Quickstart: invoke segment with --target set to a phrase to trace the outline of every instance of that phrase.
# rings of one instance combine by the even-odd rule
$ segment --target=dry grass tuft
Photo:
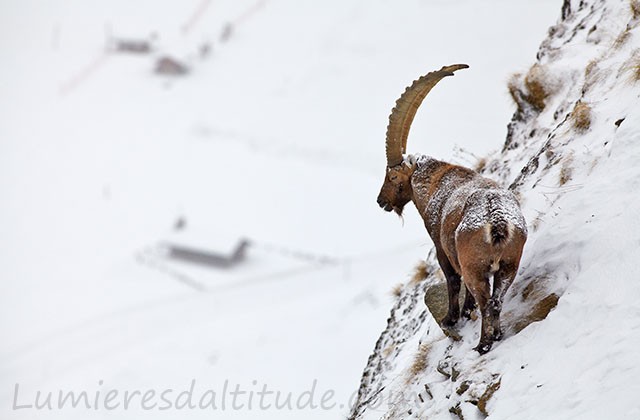
[[[596,60],[591,60],[588,64],[585,69],[585,80],[584,85],[582,90],[583,94],[587,92],[600,80],[601,76],[601,71]]]
[[[543,220],[543,218],[539,215],[532,221],[531,226],[533,231],[536,232],[537,232],[542,224]]]
[[[544,110],[549,93],[545,83],[544,70],[538,65],[533,65],[523,81],[527,91],[525,99],[530,104],[538,111]]]
[[[535,63],[523,79],[522,74],[514,74],[510,79],[508,83],[508,90],[513,100],[516,104],[520,113],[527,108],[532,108],[539,113],[544,110],[546,105],[546,101],[554,89],[549,82],[549,79],[543,67]]]
[[[394,295],[397,299],[398,298],[401,296],[404,285],[401,283],[399,283],[392,288],[391,293],[393,297]]]
[[[520,80],[522,76],[520,73],[514,73],[510,78],[507,84],[508,90],[511,97],[514,102],[518,107],[518,109],[520,112],[522,107],[521,104],[524,95],[520,89]]]
[[[382,353],[383,357],[387,358],[396,350],[396,346],[395,345],[391,345],[387,347],[382,351]]]
[[[409,382],[418,375],[426,370],[428,366],[427,358],[431,349],[431,345],[424,344],[420,344],[418,350],[415,355],[413,362],[409,370],[410,376],[407,382]]]
[[[551,146],[550,146],[545,150],[544,154],[547,160],[547,165],[546,163],[545,169],[551,168],[552,167],[556,165],[561,160],[562,156],[561,154],[557,152],[555,148]]]
[[[416,267],[410,281],[410,284],[416,284],[426,279],[431,273],[425,261],[420,261]]]
[[[561,168],[559,176],[559,185],[562,186],[564,185],[572,179],[573,172],[573,168],[568,164],[571,162],[565,162]]]
[[[632,14],[633,19],[638,19],[640,16],[640,0],[630,0],[630,6]]]
[[[622,76],[624,74],[629,74],[626,76],[630,82],[636,82],[640,81],[640,49],[635,49],[630,56],[620,68],[619,67],[618,76]]]
[[[622,47],[630,38],[631,37],[631,33],[627,27],[616,39],[613,45],[614,49],[618,49]]]
[[[570,117],[573,123],[574,128],[579,132],[582,133],[586,132],[591,126],[592,116],[591,107],[586,103],[578,101],[575,106],[572,112]]]
[[[640,81],[640,57],[636,55],[633,60],[631,65],[632,75],[634,81]]]
[[[475,171],[480,173],[481,172],[486,168],[488,161],[486,157],[481,157],[483,158],[478,158],[476,163],[474,167]]]
[[[591,60],[587,65],[585,69],[585,79],[589,79],[594,76],[594,71],[597,69],[598,63],[596,60]]]

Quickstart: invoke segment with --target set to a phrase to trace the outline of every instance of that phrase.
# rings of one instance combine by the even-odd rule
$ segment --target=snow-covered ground
[[[363,367],[393,303],[390,288],[406,279],[413,266],[431,247],[415,212],[408,211],[404,224],[377,208],[375,200],[384,169],[384,136],[389,110],[404,87],[419,75],[448,63],[465,62],[472,66],[433,91],[413,125],[409,149],[467,164],[501,147],[513,108],[505,84],[513,72],[527,69],[540,42],[559,14],[560,1],[391,1],[198,0],[166,2],[10,0],[0,4],[0,116],[0,337],[0,418],[209,418],[212,408],[160,410],[162,390],[173,400],[195,380],[194,400],[212,388],[218,395],[216,416],[226,418],[336,418],[345,415]],[[241,236],[252,240],[246,266],[223,272],[166,261],[154,251],[163,241],[183,241],[225,251]],[[87,392],[91,399],[115,389],[121,403],[125,391],[155,391],[156,408],[145,411],[138,395],[127,409],[48,409],[14,407],[33,404],[38,391],[52,394],[55,408],[58,391]],[[248,392],[278,391],[295,399],[313,389],[316,405],[325,392],[332,392],[324,409],[275,409],[275,394],[264,395],[269,408],[261,411],[256,395],[250,410],[247,393],[238,397],[244,408],[220,407],[225,385]],[[152,73],[156,60],[166,54],[184,61],[192,68],[188,76],[171,78]],[[114,38],[152,39],[153,53],[142,55],[118,53],[109,48]],[[187,222],[182,232],[172,229],[180,217]],[[227,41],[220,40],[226,26],[232,28]]]
[[[640,95],[640,3],[602,0],[577,0],[565,2],[564,16],[550,32],[538,52],[538,60],[533,70],[512,80],[514,95],[519,98],[521,111],[513,117],[510,138],[504,150],[488,162],[484,173],[512,186],[521,198],[523,211],[529,223],[529,236],[518,276],[506,297],[502,320],[507,334],[489,353],[481,356],[470,349],[478,342],[480,321],[461,324],[459,342],[445,336],[432,316],[417,318],[425,306],[413,304],[410,298],[423,295],[425,284],[403,287],[391,321],[374,352],[362,382],[361,402],[372,400],[372,406],[363,402],[352,418],[364,419],[485,418],[498,419],[640,419],[638,349],[640,345],[640,288],[637,262],[640,258],[640,197],[637,193],[640,180],[638,99]],[[551,302],[549,316],[539,323],[535,308],[541,301]],[[544,107],[535,107],[533,84],[543,86]],[[525,329],[513,327],[523,319],[528,319]],[[435,282],[438,276],[431,276],[427,282]]]

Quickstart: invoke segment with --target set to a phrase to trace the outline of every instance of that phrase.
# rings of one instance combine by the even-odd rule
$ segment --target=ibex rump
[[[409,201],[413,202],[423,219],[427,230],[435,245],[437,258],[447,281],[449,304],[448,313],[441,322],[445,326],[454,326],[460,317],[460,310],[458,301],[462,278],[467,289],[462,313],[468,318],[477,304],[481,312],[482,322],[480,341],[475,349],[482,354],[490,350],[493,342],[501,339],[500,314],[504,296],[516,275],[527,235],[527,228],[516,198],[511,192],[501,188],[494,182],[467,168],[436,160],[426,156],[405,155],[408,133],[417,109],[430,90],[444,77],[453,75],[454,71],[469,67],[463,64],[444,67],[419,78],[399,98],[389,118],[386,141],[387,167],[385,180],[377,200],[379,205],[386,211],[394,211],[401,216],[404,207]],[[493,292],[490,286],[490,279],[493,275]]]

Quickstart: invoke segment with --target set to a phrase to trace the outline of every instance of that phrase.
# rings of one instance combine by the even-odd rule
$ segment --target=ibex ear
[[[409,166],[411,167],[416,165],[417,164],[417,160],[416,156],[412,155],[407,155],[404,160],[405,165]]]

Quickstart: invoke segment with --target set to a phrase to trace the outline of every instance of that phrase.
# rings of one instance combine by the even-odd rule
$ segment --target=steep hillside
[[[504,85],[512,68],[526,65],[545,28],[554,21],[556,0],[410,1],[368,0],[223,0],[147,1],[22,0],[0,2],[0,115],[0,419],[99,419],[334,419],[346,416],[366,358],[394,300],[390,292],[429,247],[414,212],[405,216],[405,227],[374,205],[384,166],[384,131],[389,108],[401,84],[421,71],[464,59],[473,67],[448,90],[433,93],[428,111],[416,117],[415,136],[424,131],[446,141],[423,143],[436,156],[449,158],[456,144],[479,156],[499,146],[512,107]],[[173,390],[173,409],[143,409],[139,397],[127,408],[57,406],[58,391],[123,396],[124,392]],[[167,242],[224,255],[244,236],[251,241],[245,263],[227,271],[167,258]],[[217,411],[207,405],[181,410],[175,400],[195,382],[193,399],[217,393]],[[314,391],[317,400],[326,392],[334,396],[326,407],[282,407],[288,394],[293,401]],[[219,399],[237,386],[244,392],[235,408]],[[53,409],[32,407],[38,394],[53,395]],[[156,68],[171,69],[169,57],[188,71],[159,75]],[[453,128],[449,117],[454,114],[477,123]],[[263,410],[257,393],[268,389]]]
[[[519,193],[530,233],[518,276],[506,298],[502,316],[507,336],[483,357],[471,350],[479,338],[479,320],[465,324],[454,338],[445,335],[423,301],[423,297],[435,312],[443,281],[433,254],[427,259],[424,279],[419,278],[404,286],[365,369],[352,419],[464,418],[519,419],[569,419],[638,418],[640,414],[637,349],[640,344],[640,271],[636,263],[640,257],[640,198],[636,192],[640,182],[640,120],[638,100],[640,96],[640,2],[610,0],[565,0],[558,23],[551,27],[538,52],[536,62],[526,74],[514,75],[508,86],[517,106],[503,150],[484,163],[483,172]]]

